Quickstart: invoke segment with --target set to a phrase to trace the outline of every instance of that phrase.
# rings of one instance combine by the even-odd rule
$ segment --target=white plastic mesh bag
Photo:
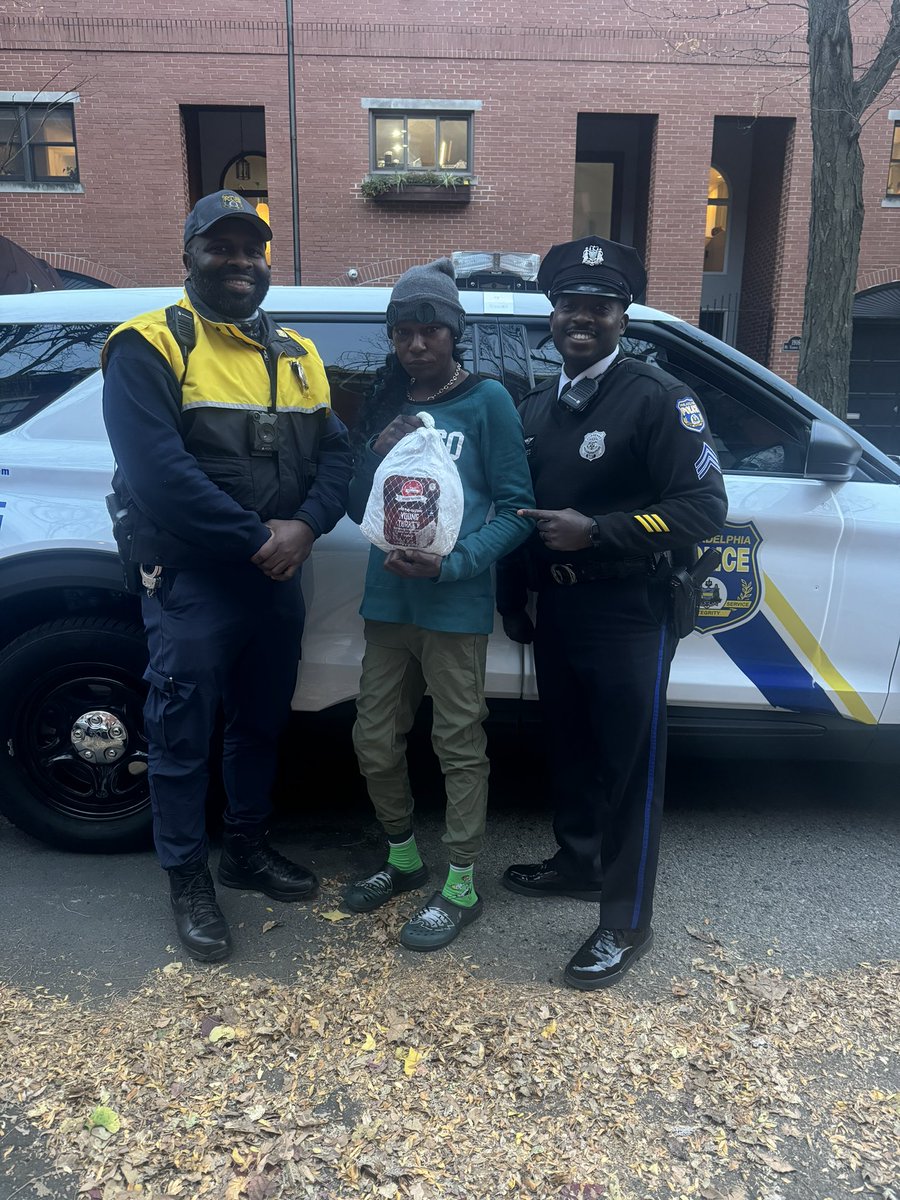
[[[385,552],[395,548],[414,548],[441,556],[449,554],[457,543],[464,510],[464,497],[459,472],[430,413],[424,411],[417,414],[423,425],[405,436],[384,458],[376,471],[361,528],[367,538]]]

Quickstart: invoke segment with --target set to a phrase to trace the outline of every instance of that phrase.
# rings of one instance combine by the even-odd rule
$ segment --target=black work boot
[[[271,847],[263,834],[254,835],[226,832],[223,841],[223,849],[218,871],[218,880],[222,885],[232,888],[257,891],[277,900],[289,902],[309,899],[316,891],[318,880],[307,868],[292,862]]]
[[[231,952],[232,946],[228,924],[217,903],[214,884],[206,862],[204,861],[168,870],[172,903],[179,939],[192,957],[203,962],[215,962],[227,958]]]

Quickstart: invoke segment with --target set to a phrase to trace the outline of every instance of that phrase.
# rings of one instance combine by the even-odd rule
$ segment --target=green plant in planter
[[[372,174],[365,177],[360,184],[360,191],[364,197],[373,198],[392,191],[401,191],[406,187],[428,187],[453,189],[470,186],[472,180],[467,176],[463,176],[450,172],[420,171],[408,171],[380,174]]]

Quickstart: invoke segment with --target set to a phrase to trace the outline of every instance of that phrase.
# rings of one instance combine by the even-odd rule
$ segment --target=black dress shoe
[[[362,913],[373,911],[387,902],[395,896],[422,886],[428,880],[429,872],[425,863],[412,872],[402,871],[387,861],[381,868],[370,876],[355,882],[348,887],[344,896],[344,905],[353,912]]]
[[[318,880],[308,869],[291,861],[273,849],[263,836],[225,833],[218,872],[218,880],[223,885],[232,888],[257,891],[279,901],[290,902],[309,899],[316,891]]]
[[[603,988],[615,984],[637,959],[641,957],[651,946],[654,933],[649,926],[641,929],[613,930],[600,926],[571,959],[565,970],[564,977],[567,984],[575,989],[588,990]]]
[[[601,889],[599,884],[577,880],[558,872],[553,865],[552,860],[546,860],[540,863],[513,865],[507,868],[502,878],[503,886],[516,893],[537,897],[544,896],[563,896],[590,901],[599,901],[602,897]]]
[[[205,962],[221,961],[230,955],[232,945],[228,925],[217,903],[214,884],[206,862],[168,870],[172,905],[179,939],[192,958]]]

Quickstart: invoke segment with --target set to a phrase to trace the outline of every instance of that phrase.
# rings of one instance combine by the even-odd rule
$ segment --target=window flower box
[[[465,204],[471,201],[474,186],[470,177],[446,173],[405,172],[400,173],[368,175],[363,181],[360,189],[364,197],[382,205],[401,204]]]

